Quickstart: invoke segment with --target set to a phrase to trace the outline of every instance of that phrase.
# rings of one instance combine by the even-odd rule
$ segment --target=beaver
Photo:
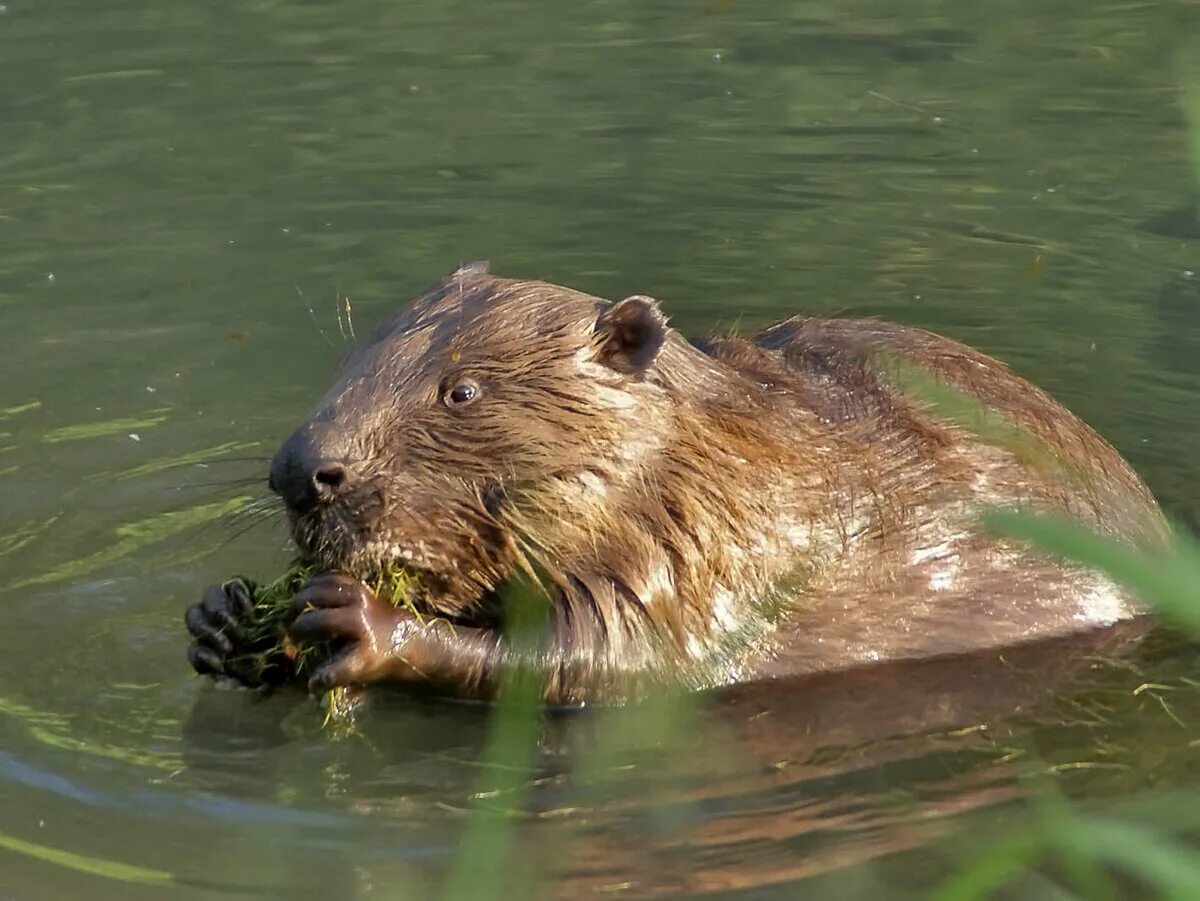
[[[271,461],[269,485],[286,506],[294,543],[322,572],[296,594],[291,636],[299,642],[334,640],[339,650],[310,677],[312,691],[385,682],[420,684],[462,698],[489,699],[506,673],[531,667],[551,704],[618,703],[660,684],[695,689],[1015,644],[1112,624],[1138,614],[1136,600],[1101,575],[1049,558],[981,529],[977,513],[991,504],[1057,511],[1105,534],[1138,543],[1162,541],[1165,521],[1150,491],[1112,446],[1046,394],[977,350],[930,332],[877,320],[792,318],[748,338],[730,334],[689,341],[671,327],[657,300],[639,294],[613,302],[553,284],[496,277],[483,262],[460,266],[347,354],[332,388]],[[211,586],[187,614],[190,663],[201,673],[229,676],[250,604],[244,588]],[[512,641],[504,627],[511,585],[536,585],[549,613],[544,637],[533,645]],[[364,583],[370,575],[396,566],[420,574],[420,613],[383,603]],[[946,412],[919,379],[976,404],[979,422],[1002,425],[999,436]]]

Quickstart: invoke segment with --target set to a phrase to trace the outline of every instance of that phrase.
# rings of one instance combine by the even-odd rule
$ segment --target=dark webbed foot
[[[286,682],[294,676],[294,664],[279,645],[278,636],[271,633],[255,634],[254,623],[255,608],[249,589],[238,579],[219,586],[210,586],[204,590],[201,602],[188,608],[185,619],[187,628],[194,640],[188,650],[188,660],[199,674],[232,679],[248,687],[258,687]]]

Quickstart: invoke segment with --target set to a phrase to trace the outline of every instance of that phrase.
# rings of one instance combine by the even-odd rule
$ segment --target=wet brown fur
[[[551,701],[620,700],[646,681],[682,682],[697,687],[1015,643],[1130,616],[1134,606],[1103,578],[1044,559],[980,532],[974,519],[982,503],[1050,507],[1131,542],[1161,538],[1162,519],[1152,496],[1118,454],[1081,421],[999,363],[965,346],[927,332],[877,321],[792,319],[750,338],[722,337],[687,343],[646,298],[616,304],[551,284],[495,278],[481,265],[457,271],[385,325],[344,361],[340,376],[303,429],[322,455],[346,463],[350,485],[339,501],[294,519],[296,540],[311,557],[361,578],[398,561],[424,570],[426,610],[443,618],[397,641],[391,679],[433,679],[459,695],[488,696],[502,670],[521,659],[539,666]],[[549,584],[553,635],[535,655],[523,655],[500,636],[499,588],[522,572],[536,573]],[[1011,429],[1018,443],[982,439],[905,388],[906,366],[977,399],[990,418]],[[477,381],[481,397],[461,410],[448,407],[443,397],[463,377]]]

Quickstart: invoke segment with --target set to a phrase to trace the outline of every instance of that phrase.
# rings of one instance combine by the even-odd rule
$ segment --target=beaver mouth
[[[436,571],[437,565],[419,545],[395,541],[372,534],[369,528],[348,519],[333,509],[292,516],[292,539],[305,561],[323,570],[343,572],[364,581],[401,570],[415,574],[433,575]]]
[[[425,578],[436,578],[437,571],[430,561],[414,547],[398,543],[375,541],[366,544],[353,553],[341,565],[343,570],[361,580],[383,576],[400,571]]]
[[[449,587],[445,569],[421,544],[402,542],[378,535],[331,509],[293,517],[292,538],[304,562],[319,571],[344,573],[373,588],[401,576],[407,577],[406,606],[421,613],[442,614]]]
[[[303,540],[297,535],[296,542],[306,560],[323,570],[344,572],[365,583],[400,571],[427,579],[436,579],[438,570],[435,564],[416,546],[376,539],[363,542],[324,539],[315,543]]]
[[[395,602],[397,586],[403,585],[404,606],[419,614],[426,614],[470,625],[480,618],[490,623],[497,605],[496,584],[489,569],[495,536],[473,527],[469,511],[434,509],[432,516],[420,505],[401,507],[384,503],[378,491],[366,495],[359,493],[301,510],[288,506],[291,537],[303,563],[319,572],[344,572],[377,593],[384,592]]]

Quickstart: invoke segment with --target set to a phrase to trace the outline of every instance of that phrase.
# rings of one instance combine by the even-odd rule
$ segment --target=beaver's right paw
[[[248,633],[254,614],[254,604],[248,587],[237,579],[220,586],[210,586],[204,590],[200,603],[188,608],[185,619],[187,628],[194,640],[188,650],[188,660],[199,674],[230,678],[248,687],[257,687],[284,682],[293,675],[291,661],[278,647],[273,635],[251,637]]]

